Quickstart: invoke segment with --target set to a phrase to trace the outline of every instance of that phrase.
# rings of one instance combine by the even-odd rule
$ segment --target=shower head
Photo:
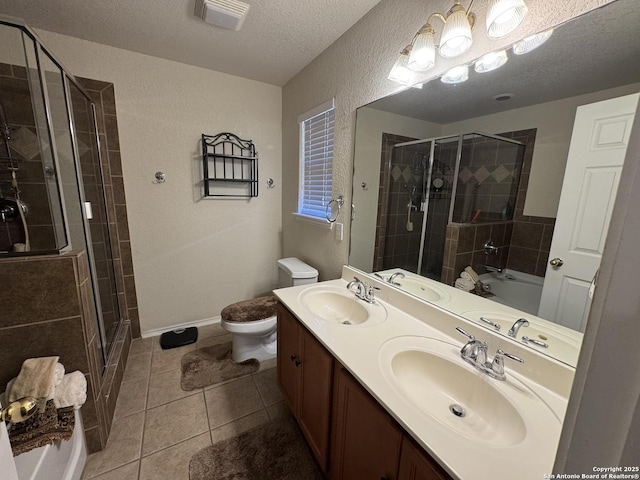
[[[7,141],[11,139],[11,129],[8,124],[4,108],[0,103],[0,135]]]

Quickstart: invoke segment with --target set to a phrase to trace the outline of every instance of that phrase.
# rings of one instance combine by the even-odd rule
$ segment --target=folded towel
[[[58,409],[72,406],[77,409],[83,405],[86,401],[87,384],[86,379],[83,373],[79,371],[75,371],[65,375],[60,383],[55,389],[53,399],[55,405]]]
[[[54,372],[52,382],[51,389],[46,397],[46,400],[51,400],[53,398],[55,387],[59,385],[63,378],[65,374],[65,369],[63,365],[59,362],[55,365]],[[12,388],[17,378],[13,378],[7,383],[5,396],[1,400],[7,400],[8,404],[8,395]]]
[[[7,396],[7,400],[11,402],[26,396],[32,396],[36,398],[48,398],[53,388],[56,366],[60,357],[56,356],[51,357],[31,358],[24,361],[19,374],[8,391]]]
[[[476,283],[479,281],[479,276],[475,270],[470,266],[468,266],[463,270],[471,276],[475,284]]]
[[[460,273],[460,278],[467,280],[471,282],[475,285],[477,283],[469,273],[465,271],[464,271]]]
[[[468,292],[474,289],[474,285],[471,281],[461,278],[457,278],[454,285],[456,289],[457,288]]]

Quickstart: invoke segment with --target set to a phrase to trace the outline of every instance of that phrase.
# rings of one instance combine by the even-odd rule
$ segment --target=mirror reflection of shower
[[[0,182],[0,221],[3,223],[18,221],[21,223],[22,231],[22,241],[15,241],[12,245],[14,252],[30,252],[30,241],[28,225],[26,219],[28,212],[26,204],[20,198],[20,188],[18,182],[16,173],[19,169],[18,162],[12,154],[11,144],[12,136],[12,129],[9,125],[5,111],[4,106],[0,104],[0,140],[5,148],[0,151],[0,167],[4,171],[9,171],[8,186]],[[5,194],[8,190],[9,194]],[[3,190],[3,185],[6,190]]]
[[[429,139],[405,141],[394,144],[384,172],[383,188],[388,191],[381,196],[388,201],[379,204],[378,224],[385,226],[378,239],[374,265],[383,269],[399,267],[439,281],[442,275],[447,226],[452,223],[459,224],[492,222],[512,219],[518,184],[524,157],[524,148],[522,144],[509,138],[472,132],[464,134]]]

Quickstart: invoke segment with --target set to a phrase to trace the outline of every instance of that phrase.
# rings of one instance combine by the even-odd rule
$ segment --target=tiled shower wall
[[[90,390],[87,403],[82,409],[88,448],[90,452],[101,450],[106,444],[127,356],[130,337],[140,337],[137,303],[121,165],[113,84],[87,79],[79,79],[95,102],[103,166],[100,172],[94,159],[85,157],[81,161],[88,196],[102,175],[105,193],[109,230],[112,242],[114,274],[120,311],[111,313],[126,321],[117,332],[104,371],[91,345],[97,346],[95,314],[88,305],[92,302],[86,257],[82,252],[60,255],[26,256],[0,259],[0,284],[18,287],[0,289],[0,301],[3,311],[0,321],[0,360],[0,381],[5,382],[18,373],[23,360],[32,356],[59,355],[68,362],[67,370],[80,370],[88,376]],[[105,272],[99,262],[109,262],[100,246],[100,236],[96,235],[97,242],[93,249],[99,277]],[[17,310],[18,319],[4,312],[8,305]],[[0,65],[0,72],[17,72],[18,68]],[[79,130],[79,137],[88,132]],[[98,195],[92,201],[101,201]],[[73,312],[65,311],[68,306]],[[81,300],[73,300],[74,295]]]
[[[522,170],[519,181],[515,207],[514,220],[479,224],[454,224],[448,226],[442,282],[452,285],[466,265],[470,265],[480,274],[485,273],[484,265],[506,268],[535,275],[544,276],[546,269],[555,219],[549,218],[525,216],[523,213],[533,155],[536,131],[535,129],[503,133],[498,135],[520,141],[526,145]],[[489,238],[498,249],[498,255],[485,256],[483,246]]]

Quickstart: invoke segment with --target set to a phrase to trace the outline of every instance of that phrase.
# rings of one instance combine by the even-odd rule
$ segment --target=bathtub
[[[489,286],[490,291],[496,296],[486,297],[491,300],[525,312],[537,316],[541,297],[544,278],[512,270],[505,270],[501,273],[495,273],[493,272],[480,275],[480,278],[484,284]]]
[[[86,462],[87,454],[84,436],[84,430],[80,410],[75,410],[75,425],[72,437],[66,441],[59,441],[24,453],[14,458],[19,480],[79,480]]]

